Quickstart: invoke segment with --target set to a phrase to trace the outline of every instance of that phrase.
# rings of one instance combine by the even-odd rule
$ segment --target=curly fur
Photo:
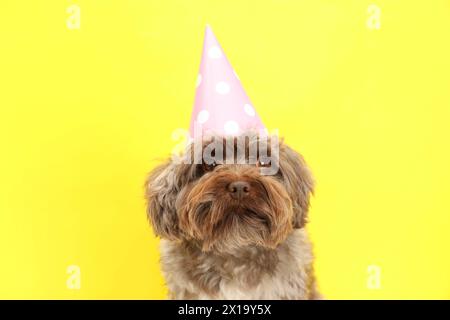
[[[237,161],[237,139],[230,144],[223,138],[223,149],[216,148],[216,157],[219,165],[211,170],[205,170],[205,163],[191,164],[187,161],[169,160],[152,171],[146,182],[146,196],[148,203],[148,216],[156,234],[161,237],[161,255],[162,269],[172,298],[177,299],[310,299],[319,297],[314,278],[312,249],[304,227],[307,221],[310,195],[313,191],[313,179],[305,162],[299,154],[283,143],[279,147],[279,152],[270,154],[279,165],[279,169],[275,175],[263,175],[256,161],[252,161],[252,147],[270,147],[257,134],[246,133],[244,162]],[[235,199],[227,190],[230,183],[242,180],[250,187],[245,199]],[[181,160],[194,156],[205,151],[211,141],[204,140],[200,149],[191,144]],[[235,161],[231,164],[223,159],[230,153]]]

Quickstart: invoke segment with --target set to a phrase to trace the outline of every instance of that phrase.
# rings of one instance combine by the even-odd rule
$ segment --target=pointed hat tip
[[[210,24],[206,24],[205,29],[205,34],[213,34],[212,28],[211,28]]]

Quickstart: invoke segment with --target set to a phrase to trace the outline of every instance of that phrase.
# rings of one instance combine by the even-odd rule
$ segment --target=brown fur
[[[273,156],[268,144],[254,134],[247,132],[248,137],[245,141],[245,163],[237,161],[237,140],[232,141],[231,146],[223,140],[223,159],[228,154],[233,154],[233,164],[227,164],[219,158],[216,168],[211,168],[210,163],[192,164],[176,163],[172,159],[153,170],[146,183],[149,217],[155,233],[163,238],[161,259],[164,273],[171,297],[178,299],[241,299],[307,299],[317,297],[312,265],[312,250],[304,228],[307,218],[310,194],[313,190],[313,182],[310,172],[301,156],[285,144],[280,144],[278,158],[271,160],[279,163],[279,171],[274,175],[262,175],[256,159],[250,159],[252,147],[269,149],[268,155]],[[245,199],[236,199],[229,191],[229,185],[235,181],[245,182],[249,189]],[[191,145],[183,157],[193,156],[204,151],[210,141],[204,141],[199,151]]]

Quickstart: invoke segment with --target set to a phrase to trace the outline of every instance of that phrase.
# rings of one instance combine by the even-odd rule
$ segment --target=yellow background
[[[190,1],[134,0],[25,1],[1,0],[0,11],[0,298],[165,298],[166,291],[158,263],[158,240],[154,237],[146,219],[142,186],[147,172],[173,149],[171,134],[175,128],[188,128],[205,24],[210,23],[263,120],[270,129],[278,128],[287,141],[305,156],[318,180],[311,211],[309,229],[315,245],[317,275],[321,290],[327,298],[450,298],[450,58],[450,1],[377,0],[375,9],[365,0]],[[69,265],[78,265],[81,271],[81,288],[73,291],[66,286]],[[75,3],[81,10],[80,30],[69,28],[73,18],[67,8]],[[370,265],[380,269],[380,289],[371,287]],[[381,10],[378,26],[377,7]]]

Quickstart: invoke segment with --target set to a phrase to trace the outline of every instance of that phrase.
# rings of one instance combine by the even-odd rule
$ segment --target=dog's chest
[[[312,257],[309,245],[304,247],[298,246],[281,248],[275,252],[262,254],[255,252],[244,257],[233,258],[227,259],[204,255],[192,257],[188,255],[175,245],[170,243],[164,243],[162,247],[162,254],[161,259],[164,275],[172,298],[177,299],[306,299],[310,291],[311,276],[310,272]]]
[[[307,282],[299,270],[295,271],[291,270],[286,274],[282,275],[281,273],[269,274],[265,274],[259,279],[257,283],[252,283],[246,280],[246,276],[253,276],[246,273],[236,274],[234,279],[222,278],[219,285],[219,288],[216,293],[211,294],[208,292],[199,292],[199,299],[230,299],[234,300],[275,299],[305,299],[307,295]]]

